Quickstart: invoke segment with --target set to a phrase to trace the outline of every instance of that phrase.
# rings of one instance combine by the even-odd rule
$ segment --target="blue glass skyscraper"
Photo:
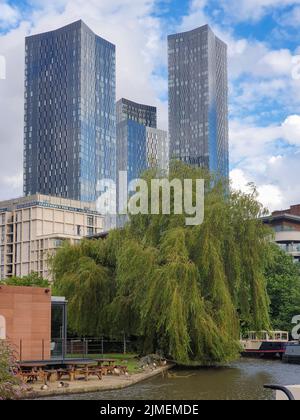
[[[135,179],[140,178],[141,174],[147,169],[147,136],[146,127],[151,127],[156,130],[157,122],[157,111],[156,107],[136,103],[123,98],[116,103],[117,117],[117,178],[120,171],[127,171],[128,175],[128,183]]]
[[[189,32],[169,36],[168,41],[169,71],[169,113],[170,159],[179,159],[188,164],[206,168],[224,177],[229,177],[229,149],[228,126],[228,86],[227,63],[227,45],[216,36],[207,24]]]
[[[117,152],[117,165],[118,171],[127,171],[128,182],[129,182],[140,177],[147,168],[147,158],[146,135],[146,126],[138,123],[130,119],[123,121],[117,125],[117,145],[118,143]]]
[[[97,182],[105,178],[116,180],[116,111],[115,107],[116,95],[116,53],[114,45],[94,34],[81,20],[55,31],[31,36],[26,38],[24,154],[24,194],[29,195],[38,193],[85,201],[94,201],[97,197]]]

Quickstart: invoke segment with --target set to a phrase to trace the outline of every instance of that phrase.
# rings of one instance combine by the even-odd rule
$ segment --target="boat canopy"
[[[243,337],[243,339],[248,340],[256,340],[275,341],[289,341],[289,333],[285,331],[261,331],[259,332],[251,331],[246,333]]]

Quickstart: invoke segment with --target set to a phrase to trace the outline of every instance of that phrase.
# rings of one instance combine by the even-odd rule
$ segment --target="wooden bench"
[[[17,376],[26,384],[30,382],[37,382],[39,378],[39,372],[36,372],[32,371],[30,372],[19,372]]]
[[[35,382],[39,381],[39,380],[45,384],[47,383],[47,372],[46,372],[42,370],[36,371],[37,370],[33,370],[31,371],[21,371],[15,376],[18,376],[24,383]]]
[[[98,377],[99,380],[102,380],[102,368],[100,367],[90,367],[88,370],[88,376],[94,376]]]
[[[77,371],[74,369],[59,369],[56,371],[57,377],[57,381],[61,381],[61,379],[65,376],[67,376],[70,382],[74,381],[76,379],[76,375]]]

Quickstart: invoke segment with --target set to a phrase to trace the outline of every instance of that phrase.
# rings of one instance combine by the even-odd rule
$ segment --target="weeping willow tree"
[[[177,162],[171,168],[170,179],[205,179],[205,216],[203,225],[191,227],[185,226],[185,215],[174,215],[174,194],[171,194],[171,215],[137,215],[132,217],[125,229],[112,231],[107,239],[100,241],[86,241],[74,246],[66,244],[51,261],[56,290],[68,298],[71,327],[80,334],[89,335],[105,334],[112,335],[123,332],[140,337],[142,344],[141,351],[145,353],[161,350],[167,355],[182,363],[198,362],[206,365],[225,362],[235,358],[240,350],[238,342],[241,327],[258,330],[270,328],[269,315],[269,305],[264,270],[270,259],[270,232],[259,219],[265,212],[258,202],[255,187],[250,195],[231,191],[227,183],[199,169],[194,169]],[[152,179],[158,175],[151,170],[144,177],[150,187]]]

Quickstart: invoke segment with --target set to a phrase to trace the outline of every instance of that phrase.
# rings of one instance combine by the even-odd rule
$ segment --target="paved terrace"
[[[169,366],[160,367],[154,370],[150,370],[128,376],[104,376],[102,380],[92,377],[88,381],[80,380],[72,382],[65,382],[69,386],[66,388],[59,388],[59,383],[57,382],[48,384],[49,389],[45,390],[41,390],[42,383],[39,382],[28,386],[33,389],[27,394],[27,399],[30,398],[49,397],[53,396],[77,394],[90,393],[113,390],[123,389],[164,373],[173,367],[173,365],[167,365]]]

